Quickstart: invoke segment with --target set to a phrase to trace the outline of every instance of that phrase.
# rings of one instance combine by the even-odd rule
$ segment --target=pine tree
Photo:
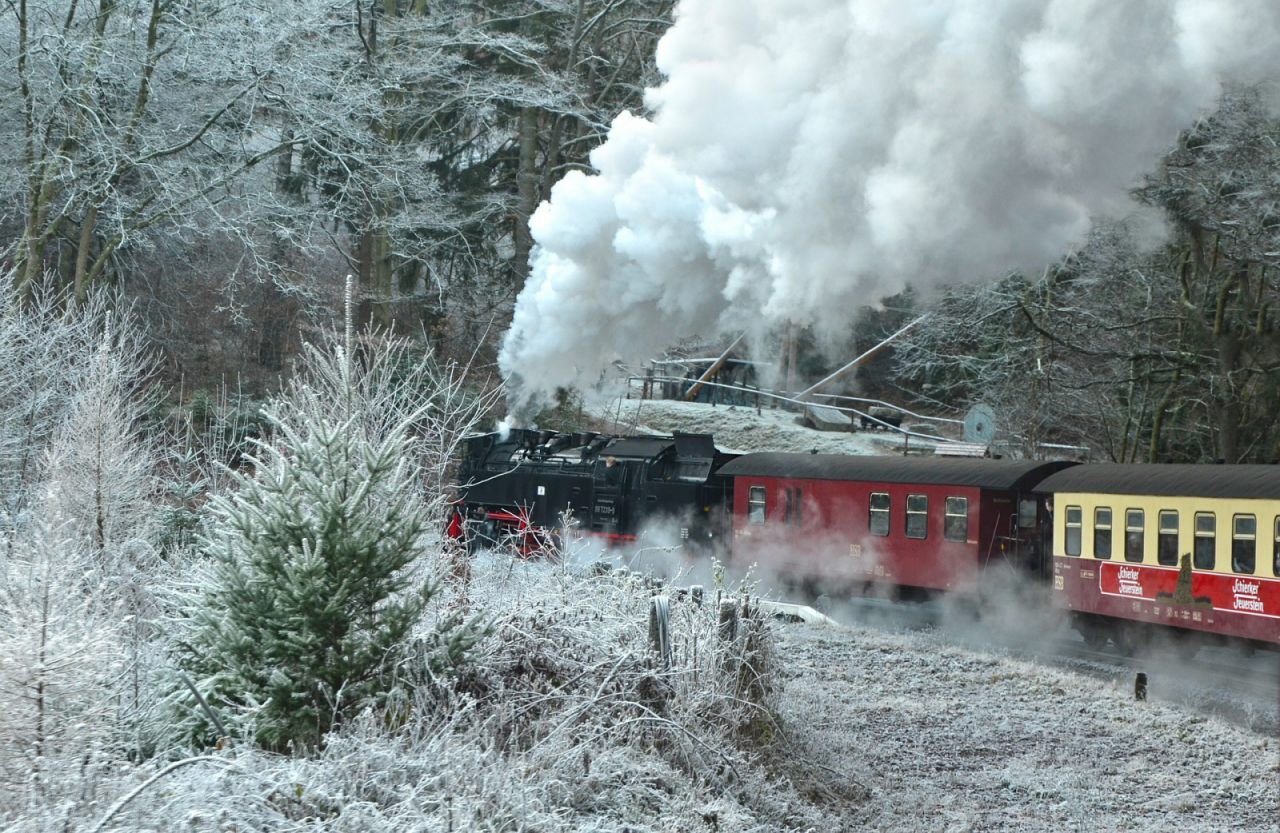
[[[319,421],[296,428],[271,415],[279,448],[260,443],[252,477],[241,476],[237,491],[211,501],[211,521],[201,542],[214,563],[214,584],[197,615],[194,636],[185,646],[188,668],[203,675],[203,686],[221,708],[252,712],[256,740],[268,747],[313,746],[341,719],[385,697],[411,629],[437,587],[414,571],[424,527],[414,468],[406,463],[404,432],[398,430],[382,441],[373,441],[349,422]]]

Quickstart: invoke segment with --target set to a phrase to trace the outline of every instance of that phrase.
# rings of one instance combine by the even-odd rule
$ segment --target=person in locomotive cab
[[[613,486],[617,486],[621,479],[621,469],[616,458],[612,456],[608,456],[605,462],[605,480],[608,485]]]

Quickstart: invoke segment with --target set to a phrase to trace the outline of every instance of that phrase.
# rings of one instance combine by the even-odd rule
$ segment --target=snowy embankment
[[[711,433],[721,450],[732,452],[782,451],[856,454],[860,455],[900,453],[902,442],[900,435],[881,432],[820,432],[797,423],[798,413],[788,410],[725,405],[711,406],[705,404],[666,400],[623,399],[614,401],[596,412],[605,430],[612,433],[648,432],[661,434],[675,431]]]
[[[1280,821],[1277,786],[1280,781],[1280,743],[1271,737],[1165,703],[1135,701],[1131,679],[1109,681],[949,645],[930,634],[890,634],[868,629],[796,625],[777,630],[786,683],[779,699],[782,720],[809,749],[816,763],[849,771],[870,792],[867,801],[831,828],[844,830],[1051,831],[1275,831]]]
[[[540,831],[544,833],[659,833],[663,831],[810,831],[825,828],[823,810],[807,799],[811,790],[838,791],[827,772],[794,767],[776,720],[776,656],[770,651],[772,626],[760,617],[742,617],[730,635],[719,626],[714,592],[701,604],[671,599],[668,659],[650,649],[649,612],[653,588],[639,575],[597,569],[593,561],[574,564],[514,560],[506,555],[481,555],[465,572],[454,575],[415,635],[425,654],[449,617],[477,614],[488,623],[487,634],[460,665],[427,668],[432,682],[367,710],[326,737],[322,748],[291,755],[273,754],[241,740],[165,760],[96,760],[43,775],[50,794],[77,792],[58,815],[32,806],[0,820],[0,828],[15,833],[44,833],[64,829],[115,831],[175,830],[210,831],[283,830],[334,833],[424,833],[428,831]]]

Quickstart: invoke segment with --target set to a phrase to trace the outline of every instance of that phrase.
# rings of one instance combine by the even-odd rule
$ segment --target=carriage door
[[[1047,576],[1051,572],[1052,564],[1051,554],[1052,550],[1052,525],[1050,503],[1046,497],[1032,494],[1019,495],[1017,519],[1020,562],[1028,572],[1037,577]]]

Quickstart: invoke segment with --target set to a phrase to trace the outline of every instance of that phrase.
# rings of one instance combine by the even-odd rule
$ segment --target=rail
[[[892,409],[918,420],[922,421],[960,425],[965,425],[963,420],[923,415],[897,405],[882,400],[844,395],[816,393],[812,396],[832,399],[866,403],[873,406],[879,406]]]

